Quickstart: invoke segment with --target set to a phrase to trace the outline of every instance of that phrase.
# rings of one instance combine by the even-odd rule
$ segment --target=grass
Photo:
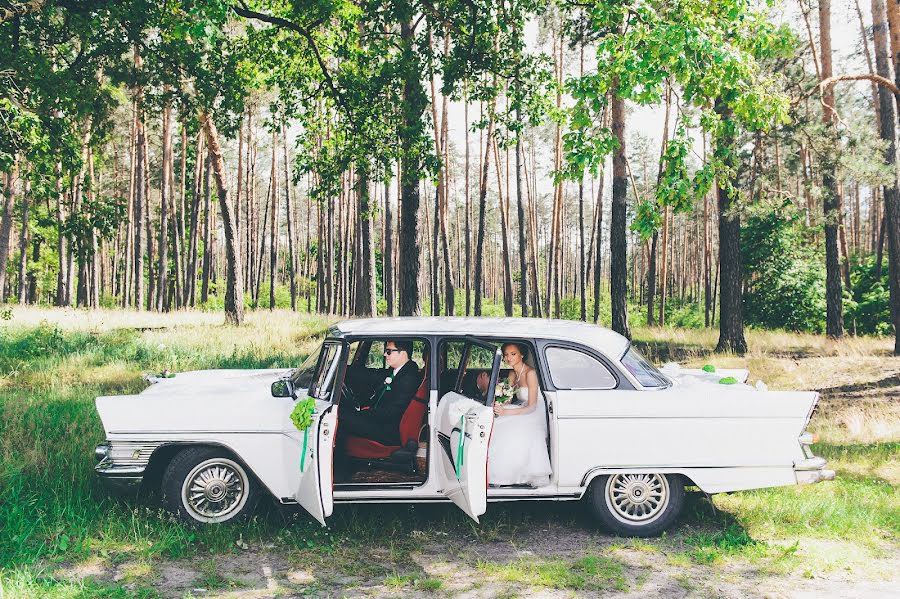
[[[249,313],[247,325],[239,331],[221,324],[221,314],[194,311],[163,315],[107,311],[14,309],[12,320],[0,325],[0,543],[0,597],[155,597],[155,565],[164,559],[199,558],[198,586],[223,589],[239,587],[240,581],[219,575],[211,563],[250,546],[274,545],[304,572],[339,571],[341,576],[372,580],[407,591],[445,593],[448,581],[416,564],[410,556],[423,544],[506,543],[551,526],[578,530],[589,526],[567,506],[492,507],[477,526],[456,510],[442,506],[339,507],[326,530],[302,514],[261,513],[247,524],[201,529],[187,528],[160,510],[154,497],[138,502],[113,498],[94,480],[92,450],[104,435],[92,401],[98,395],[138,392],[145,373],[213,368],[291,367],[308,354],[329,324],[327,319],[282,311]],[[881,339],[849,339],[839,345],[816,336],[748,330],[751,352],[745,357],[711,355],[715,331],[636,328],[635,341],[658,362],[676,360],[692,366],[747,367],[772,388],[817,388],[824,398],[811,426],[823,439],[813,450],[828,459],[840,476],[832,483],[737,493],[713,497],[714,512],[707,501],[695,501],[678,528],[665,538],[618,543],[601,554],[471,562],[474,572],[502,583],[558,589],[626,590],[640,584],[620,555],[634,553],[686,567],[716,567],[743,559],[768,572],[803,572],[861,564],[892,550],[900,532],[900,405],[888,395],[896,390],[900,359],[888,357],[891,342]],[[127,589],[106,578],[81,578],[70,573],[95,562],[120,572]]]
[[[484,562],[478,564],[478,568],[486,575],[499,580],[524,585],[560,589],[584,590],[599,591],[604,590],[626,591],[630,589],[625,574],[625,567],[613,558],[605,556],[588,555],[575,560],[563,560],[521,559],[503,564]]]

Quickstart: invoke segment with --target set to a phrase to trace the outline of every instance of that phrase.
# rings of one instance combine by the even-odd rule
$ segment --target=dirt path
[[[230,553],[187,560],[113,564],[97,561],[56,571],[58,577],[72,579],[90,577],[96,581],[117,584],[136,593],[154,592],[164,597],[214,597],[241,598],[320,596],[379,597],[436,596],[471,597],[560,597],[583,596],[636,597],[731,597],[886,598],[900,587],[900,544],[820,572],[808,569],[820,552],[847,555],[848,549],[839,542],[801,538],[785,563],[776,552],[760,558],[742,556],[705,564],[687,559],[680,531],[671,537],[647,542],[620,539],[603,534],[580,521],[561,525],[548,519],[533,531],[489,539],[473,534],[458,539],[440,531],[412,531],[407,539],[395,538],[376,546],[339,549],[332,553],[292,550],[272,545],[237,547]]]

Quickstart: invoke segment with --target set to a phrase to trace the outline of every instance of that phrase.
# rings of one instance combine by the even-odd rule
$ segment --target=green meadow
[[[154,493],[132,501],[110,495],[93,476],[93,448],[105,436],[93,403],[95,396],[139,392],[145,373],[201,369],[289,367],[298,364],[314,347],[331,320],[283,311],[252,313],[241,330],[221,325],[221,314],[196,312],[160,315],[16,308],[0,329],[0,597],[147,597],[246,593],[275,586],[274,594],[332,593],[355,587],[357,594],[457,593],[481,584],[488,594],[511,596],[542,589],[614,592],[649,588],[663,578],[687,593],[698,592],[743,567],[764,575],[811,579],[840,571],[865,580],[886,580],[900,539],[900,359],[889,356],[889,340],[853,338],[838,345],[812,335],[748,331],[751,353],[743,357],[710,355],[716,335],[711,331],[676,329],[636,329],[635,341],[658,362],[673,360],[690,365],[746,366],[772,388],[817,389],[824,396],[810,429],[821,434],[814,451],[827,459],[839,474],[834,482],[706,497],[693,493],[681,523],[665,537],[640,541],[615,538],[597,529],[577,503],[492,505],[478,526],[451,506],[339,506],[327,529],[304,515],[264,505],[249,523],[198,529],[182,525],[160,509]],[[240,575],[241,555],[271,556],[275,564],[271,581]],[[171,568],[186,572],[180,587]],[[221,564],[235,562],[232,575]]]

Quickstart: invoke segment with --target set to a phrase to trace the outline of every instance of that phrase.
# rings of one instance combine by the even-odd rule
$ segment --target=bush
[[[826,304],[825,299],[825,275],[824,258],[821,245],[812,242],[814,231],[803,224],[802,215],[788,201],[782,207],[773,210],[769,207],[749,217],[742,231],[742,249],[744,273],[746,282],[744,298],[746,323],[766,328],[799,331],[822,332],[825,327]]]
[[[892,333],[888,271],[887,262],[883,264],[881,276],[875,277],[876,261],[874,256],[860,258],[856,257],[851,262],[851,296],[845,300],[845,327],[857,334],[887,335]]]

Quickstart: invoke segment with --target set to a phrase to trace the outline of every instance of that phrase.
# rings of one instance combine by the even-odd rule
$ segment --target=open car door
[[[342,358],[347,354],[345,344],[338,341],[325,341],[319,363],[307,396],[315,400],[315,408],[309,428],[305,431],[299,431],[294,426],[290,436],[295,443],[296,464],[292,466],[300,471],[294,499],[324,526],[325,520],[333,512],[333,462],[334,444],[337,422],[337,406],[332,403],[342,378]]]
[[[499,347],[473,339],[467,339],[463,349],[455,388],[440,398],[435,419],[437,439],[440,446],[439,457],[440,464],[436,472],[443,494],[477,522],[479,516],[486,512],[487,486],[487,464],[488,448],[494,417],[492,405],[499,372],[502,355]],[[483,402],[466,395],[463,384],[467,371],[476,368],[491,368],[487,396]]]

